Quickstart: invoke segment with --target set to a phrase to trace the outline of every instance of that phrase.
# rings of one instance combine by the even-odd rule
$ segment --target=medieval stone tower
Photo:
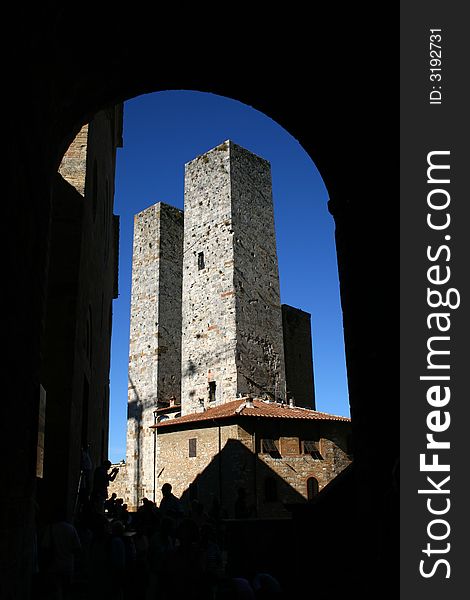
[[[273,211],[270,165],[265,160],[228,141],[187,164],[185,172],[185,213],[183,267],[182,370],[181,390],[183,415],[235,399],[240,394],[267,395],[285,400],[285,380],[281,306]]]
[[[181,403],[181,415],[192,413],[230,401],[247,394],[279,401],[286,401],[286,389],[282,317],[275,235],[270,166],[268,162],[231,142],[227,141],[187,164],[185,170],[184,220],[182,211],[162,203],[150,207],[136,215],[134,223],[129,369],[127,452],[127,483],[130,493],[129,505],[135,507],[143,496],[151,498],[155,489],[156,441],[154,430],[148,428],[155,422],[157,408],[169,403]]]
[[[181,356],[181,306],[183,227],[183,212],[161,202],[148,208],[135,216],[134,227],[130,335],[128,389],[127,452],[127,478],[132,497],[130,503],[135,507],[138,498],[152,494],[154,471],[154,435],[149,428],[154,422],[154,412],[158,402],[167,401],[173,396],[178,403],[180,399]]]

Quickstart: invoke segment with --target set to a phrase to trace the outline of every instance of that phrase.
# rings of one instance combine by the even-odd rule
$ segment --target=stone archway
[[[17,31],[17,42],[22,45],[9,66],[7,104],[4,140],[8,151],[5,214],[7,248],[4,257],[8,317],[5,334],[8,345],[4,366],[8,376],[2,438],[9,460],[3,476],[10,483],[3,497],[1,513],[5,516],[2,538],[15,556],[29,546],[33,536],[35,484],[34,459],[36,447],[45,286],[47,277],[51,179],[68,144],[80,128],[99,109],[137,95],[167,89],[196,89],[237,99],[270,116],[300,141],[318,168],[330,193],[330,209],[336,222],[336,236],[350,398],[355,443],[357,519],[365,524],[364,547],[370,542],[390,546],[390,539],[383,536],[383,499],[391,484],[391,470],[398,454],[398,384],[383,383],[384,371],[396,381],[397,314],[388,309],[398,296],[390,282],[397,274],[390,253],[396,242],[396,190],[388,183],[395,170],[389,159],[398,129],[383,107],[382,99],[389,95],[387,74],[371,73],[370,48],[382,47],[380,35],[364,29],[365,18],[358,6],[339,23],[336,15],[322,15],[322,23],[334,23],[334,28],[314,26],[314,43],[310,24],[305,24],[295,15],[296,36],[290,44],[282,44],[272,30],[245,23],[240,30],[249,44],[235,43],[236,36],[214,36],[214,31],[160,35],[167,26],[146,17],[137,6],[123,16],[94,7],[84,30],[83,17],[67,7],[48,9],[37,7],[27,14],[14,8],[10,23]],[[15,586],[29,570],[25,561],[17,560],[9,570]],[[344,59],[360,55],[360,68],[345,69]],[[352,53],[351,29],[357,32]]]

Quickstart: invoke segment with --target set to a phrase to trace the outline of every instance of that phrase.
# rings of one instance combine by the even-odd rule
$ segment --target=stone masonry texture
[[[199,412],[246,395],[286,402],[286,371],[290,393],[298,406],[314,408],[313,371],[309,313],[283,305],[281,310],[270,167],[268,162],[230,141],[226,141],[185,165],[184,219],[182,211],[162,203],[155,204],[135,216],[134,229],[129,366],[127,453],[126,467],[120,472],[120,488],[131,510],[135,510],[144,496],[153,499],[167,479],[174,485],[177,495],[186,494],[185,501],[196,494],[199,481],[205,502],[210,502],[214,495],[232,498],[248,476],[253,500],[262,496],[259,486],[262,469],[275,467],[285,475],[285,498],[305,498],[305,476],[294,477],[291,470],[259,453],[255,431],[245,435],[236,426],[183,428],[185,433],[163,431],[157,434],[149,427],[155,423],[154,409],[168,405],[171,396],[183,415]],[[317,474],[320,488],[334,476],[336,470],[330,466]],[[302,459],[296,459],[303,473],[311,457],[299,451]],[[189,439],[196,440],[197,456],[188,456]],[[269,436],[281,440],[277,430]],[[270,513],[269,506],[261,509],[262,514]],[[316,473],[320,465],[315,463],[311,470]]]
[[[87,162],[88,134],[89,125],[85,124],[74,139],[65,153],[59,167],[59,172],[65,180],[69,182],[83,197],[85,193],[85,185]]]
[[[287,395],[289,399],[293,398],[296,406],[315,409],[315,402],[312,349],[311,324],[310,314],[299,309],[283,304],[282,309],[283,331],[285,362]]]
[[[191,427],[178,426],[176,419],[174,427],[158,431],[156,499],[161,501],[161,486],[167,482],[171,483],[175,495],[181,498],[185,510],[189,510],[192,497],[196,497],[209,510],[215,498],[219,500],[228,517],[233,519],[235,502],[239,487],[245,488],[248,507],[253,508],[253,516],[264,517],[289,517],[290,513],[284,505],[303,503],[307,500],[307,480],[312,477],[317,480],[319,491],[323,488],[351,463],[351,458],[347,453],[347,437],[350,432],[350,422],[332,422],[310,423],[278,419],[264,419],[257,423],[252,419],[244,419],[243,422],[205,424]],[[303,449],[304,440],[315,440],[321,453],[321,458],[315,458]],[[279,454],[272,456],[263,451],[262,441],[265,437],[273,440],[279,450]],[[266,486],[268,481],[273,482],[277,492],[276,498],[266,498]],[[192,444],[196,456],[189,456],[190,439],[196,440]]]
[[[231,142],[227,141],[187,164],[185,172],[185,212],[183,278],[182,349],[182,415],[194,412],[205,406],[223,403],[248,393],[285,399],[284,351],[283,347],[279,281],[276,250],[270,167],[268,162]]]
[[[135,216],[134,229],[128,387],[127,474],[134,496],[130,500],[130,506],[135,506],[138,498],[153,494],[154,462],[154,434],[149,428],[154,422],[154,411],[159,401],[168,401],[173,395],[179,403],[180,397],[181,350],[181,306],[183,222],[182,211],[159,202]]]
[[[87,448],[94,469],[108,456],[109,380],[113,301],[117,296],[118,229],[119,219],[113,212],[115,169],[117,148],[122,145],[122,107],[116,106],[96,114],[89,124],[84,126],[66,151],[55,180],[51,200],[49,260],[41,382],[46,392],[44,475],[37,494],[40,518],[46,523],[59,508],[71,519],[79,509],[83,498],[83,489],[79,501],[77,493],[79,483],[82,449]]]

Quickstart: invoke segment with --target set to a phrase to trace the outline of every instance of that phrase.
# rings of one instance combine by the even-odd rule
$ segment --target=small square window
[[[269,455],[273,458],[280,458],[281,456],[277,446],[274,440],[272,439],[262,439],[261,444],[261,449],[262,453],[267,454],[271,454]]]
[[[189,441],[189,457],[196,457],[197,455],[197,439],[195,438],[190,438]]]
[[[263,439],[262,442],[262,446],[263,452],[267,453],[272,452],[277,452],[277,448],[274,442],[274,440],[270,439]]]
[[[323,460],[323,457],[320,452],[319,446],[319,442],[318,442],[310,440],[308,441],[304,441],[303,443],[304,453],[306,454],[310,454],[314,459]]]

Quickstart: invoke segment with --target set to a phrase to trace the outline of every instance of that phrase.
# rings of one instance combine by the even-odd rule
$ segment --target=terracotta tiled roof
[[[350,422],[349,418],[316,411],[309,409],[297,407],[292,407],[275,403],[269,403],[259,399],[252,399],[252,407],[246,406],[246,398],[241,398],[207,409],[203,412],[194,413],[186,415],[173,419],[164,420],[156,426],[160,428],[177,425],[185,423],[200,422],[215,419],[224,419],[234,417],[253,417],[276,418],[303,419],[319,420],[340,421]]]
[[[172,406],[164,406],[156,409],[157,411],[157,413],[163,413],[171,411],[177,412],[181,411],[181,406],[180,404],[176,404]]]

